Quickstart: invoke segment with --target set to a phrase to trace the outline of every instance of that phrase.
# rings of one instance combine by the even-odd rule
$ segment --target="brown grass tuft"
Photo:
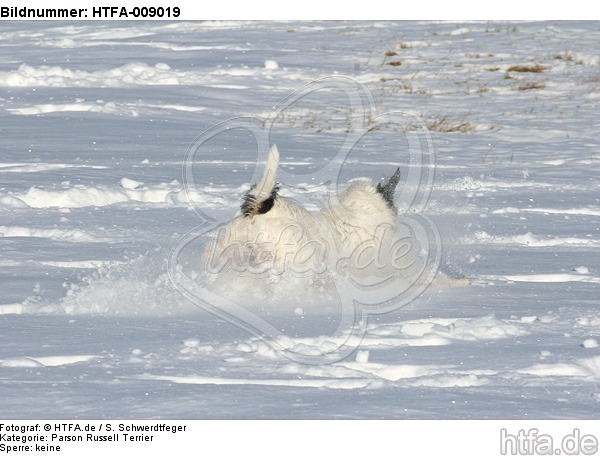
[[[531,82],[533,83],[529,83],[521,85],[517,87],[517,90],[521,91],[530,90],[542,89],[546,87],[547,86],[543,83],[539,82]]]
[[[548,68],[544,66],[536,64],[537,65],[514,65],[510,67],[505,71],[510,72],[516,72],[525,73],[523,72],[540,73],[545,71],[549,69]]]
[[[467,121],[457,121],[452,119],[448,116],[444,116],[427,123],[427,129],[430,131],[436,131],[445,133],[456,132],[469,133],[475,131],[475,127]]]

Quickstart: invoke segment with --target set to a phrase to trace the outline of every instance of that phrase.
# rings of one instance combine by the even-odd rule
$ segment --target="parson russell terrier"
[[[400,168],[383,184],[361,179],[351,181],[346,189],[332,196],[328,206],[319,211],[309,211],[292,199],[280,196],[276,173],[279,163],[279,153],[276,146],[271,147],[263,177],[246,193],[238,215],[218,230],[213,240],[207,246],[204,253],[204,266],[209,276],[228,276],[226,288],[236,288],[235,277],[248,276],[263,280],[261,284],[248,291],[265,292],[274,286],[284,277],[305,277],[322,284],[333,276],[344,277],[363,290],[369,287],[377,289],[394,280],[410,282],[418,279],[425,265],[422,246],[408,225],[397,222],[397,210],[394,204],[394,194],[400,179]],[[468,279],[451,279],[439,273],[435,281],[443,286],[466,286]]]

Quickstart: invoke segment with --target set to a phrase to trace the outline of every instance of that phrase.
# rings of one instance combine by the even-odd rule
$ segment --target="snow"
[[[598,407],[600,371],[599,341],[600,227],[598,108],[600,90],[597,23],[589,22],[450,23],[406,22],[283,23],[275,22],[89,22],[79,23],[43,22],[4,22],[0,37],[0,327],[0,405],[4,418],[332,418],[513,419],[596,418]],[[471,286],[452,288],[443,283],[414,295],[402,305],[344,320],[346,294],[320,307],[331,283],[300,288],[292,278],[271,278],[278,288],[280,308],[271,308],[259,298],[239,295],[236,305],[253,304],[244,321],[213,313],[186,294],[182,274],[193,272],[210,224],[230,220],[252,182],[261,176],[266,156],[256,145],[276,142],[281,154],[281,195],[294,198],[311,210],[320,209],[331,192],[360,176],[380,182],[400,166],[403,172],[398,202],[417,213],[421,208],[439,233],[442,271],[452,277],[468,277]],[[389,111],[402,111],[414,123],[403,129],[376,116]],[[303,85],[334,75],[337,86],[302,93]],[[410,154],[418,143],[420,150],[435,150],[435,165]],[[178,270],[171,268],[174,251],[184,253]],[[270,120],[267,139],[258,133],[263,119]],[[326,356],[351,347],[331,363]],[[188,251],[177,248],[191,238]]]
[[[582,344],[584,348],[596,348],[598,347],[598,343],[596,339],[591,338],[583,341],[583,344]]]
[[[273,70],[275,70],[279,68],[279,66],[276,61],[272,60],[265,60],[265,61],[264,65],[266,69]]]
[[[179,182],[161,183],[149,188],[142,188],[144,183],[124,177],[119,182],[119,188],[114,188],[102,186],[94,187],[88,187],[84,185],[58,190],[46,190],[36,187],[30,187],[25,194],[10,195],[9,204],[18,204],[13,201],[19,201],[32,208],[83,208],[93,206],[107,206],[120,203],[134,202],[145,203],[186,204],[188,200],[182,195],[183,189]]]
[[[130,190],[134,190],[139,188],[145,185],[141,182],[131,179],[125,177],[121,179],[120,183],[122,188]]]

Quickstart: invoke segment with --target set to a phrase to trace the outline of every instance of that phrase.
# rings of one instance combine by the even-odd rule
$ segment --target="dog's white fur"
[[[265,171],[261,179],[247,192],[239,214],[216,232],[214,239],[206,245],[203,257],[203,278],[208,289],[235,301],[243,300],[245,306],[253,302],[262,308],[284,302],[312,303],[317,306],[335,301],[339,289],[340,280],[351,287],[350,295],[360,290],[378,299],[385,295],[389,299],[416,284],[428,285],[437,271],[437,266],[432,267],[427,257],[426,246],[420,244],[419,238],[407,222],[399,219],[393,203],[394,190],[400,178],[399,169],[384,186],[365,179],[351,181],[346,189],[333,196],[326,207],[319,211],[309,211],[294,200],[278,195],[276,177],[279,160],[278,148],[273,146],[270,151]],[[437,273],[434,284],[437,288],[462,287],[470,284],[469,279],[452,279],[442,273]],[[269,304],[265,304],[267,295],[272,298]],[[371,293],[379,289],[383,294]]]
[[[252,281],[251,292],[264,293],[281,277],[288,275],[322,279],[333,274],[344,275],[360,285],[381,283],[392,277],[410,280],[420,273],[424,264],[420,245],[406,229],[401,229],[396,222],[397,212],[391,199],[400,174],[395,175],[395,181],[387,185],[387,197],[381,187],[366,179],[353,180],[345,190],[333,196],[327,207],[317,212],[309,211],[293,200],[277,195],[276,173],[279,162],[279,152],[274,145],[270,151],[265,171],[261,179],[247,192],[241,213],[217,232],[216,237],[205,249],[204,262],[208,275],[226,277],[226,290],[241,276],[248,275],[263,281]]]

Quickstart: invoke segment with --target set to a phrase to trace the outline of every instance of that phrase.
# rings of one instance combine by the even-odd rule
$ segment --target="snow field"
[[[13,22],[0,31],[0,245],[0,323],[3,347],[0,353],[0,404],[5,418],[577,418],[595,418],[600,398],[598,287],[600,283],[598,93],[597,26],[593,23],[316,23],[138,23],[72,24]],[[443,234],[443,271],[472,279],[471,288],[429,290],[406,308],[369,318],[359,350],[339,363],[317,366],[291,362],[286,351],[315,355],[344,343],[347,332],[335,334],[336,316],[311,311],[311,302],[290,283],[281,293],[291,297],[287,314],[264,316],[286,336],[266,341],[189,303],[172,285],[166,266],[170,250],[183,236],[203,223],[196,210],[222,221],[232,217],[259,164],[254,143],[243,131],[231,131],[212,141],[194,163],[197,186],[184,187],[181,170],[187,148],[203,130],[234,116],[267,116],[277,103],[307,82],[336,73],[367,85],[380,112],[407,109],[418,112],[436,147],[436,172],[427,212]],[[280,147],[282,167],[295,180],[282,186],[282,195],[301,199],[310,209],[318,209],[328,191],[354,177],[383,178],[398,165],[408,170],[401,135],[391,129],[374,130],[348,155],[332,185],[313,178],[328,165],[355,125],[347,100],[335,93],[311,95],[282,111],[271,128],[271,140]]]

